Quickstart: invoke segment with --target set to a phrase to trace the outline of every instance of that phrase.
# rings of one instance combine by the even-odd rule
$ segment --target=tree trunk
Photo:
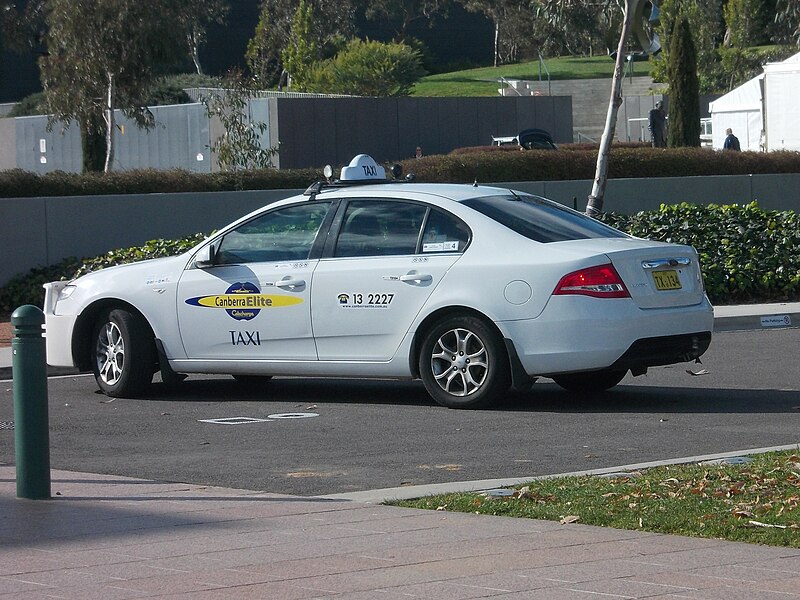
[[[202,75],[203,73],[199,58],[199,41],[195,31],[194,32],[194,28],[188,35],[188,40],[191,58],[195,67],[196,71],[198,75]]]
[[[81,140],[83,160],[83,172],[102,172],[104,168],[106,154],[105,133],[105,127],[104,120],[100,115],[94,114],[80,121]]]
[[[615,132],[618,110],[622,102],[622,85],[624,77],[625,43],[630,33],[635,6],[640,0],[625,0],[622,29],[617,50],[611,93],[604,131],[601,139],[596,166],[596,171],[592,191],[588,198],[585,214],[594,217],[603,212],[604,196],[607,180],[608,161]]]
[[[111,171],[113,166],[114,152],[114,131],[116,127],[114,109],[114,77],[112,73],[108,73],[106,105],[105,108],[106,140],[106,158],[104,168],[105,173]]]
[[[499,19],[496,19],[495,22],[494,48],[494,57],[493,66],[496,67],[498,66],[499,44],[499,32],[500,26]]]

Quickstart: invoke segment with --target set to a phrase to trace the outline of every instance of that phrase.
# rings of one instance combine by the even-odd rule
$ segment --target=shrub
[[[402,43],[385,43],[367,40],[353,39],[332,59],[316,63],[308,75],[307,87],[309,91],[379,97],[394,96],[409,96],[414,84],[425,74],[421,64],[421,56],[418,51]]]
[[[503,151],[471,149],[467,151],[453,152],[444,156],[429,156],[401,161],[405,173],[415,173],[417,180],[427,182],[455,182],[470,183],[477,179],[481,183],[523,181],[589,180],[595,176],[597,149],[581,145],[574,148],[568,145],[556,150]],[[614,148],[609,159],[608,174],[610,178],[678,177],[693,176],[800,172],[800,152],[783,151],[766,153],[750,152],[730,153],[716,152],[702,148],[687,148],[665,149],[635,146]]]
[[[712,302],[725,304],[745,302],[798,300],[800,295],[800,220],[794,211],[765,211],[754,202],[746,205],[711,205],[703,207],[684,203],[673,205],[662,205],[658,211],[641,212],[631,215],[608,213],[600,217],[606,222],[632,235],[661,241],[693,245],[699,253],[707,292]]]
[[[44,104],[45,100],[43,92],[37,92],[27,96],[12,107],[7,116],[8,118],[18,117],[40,115],[48,114]]]
[[[18,169],[0,171],[0,197],[21,197],[219,191],[267,189],[304,189],[311,183],[321,178],[321,169],[307,168],[303,169],[268,169],[204,174],[178,170],[138,170],[80,174],[57,172],[40,175]],[[447,155],[435,155],[401,161],[406,173],[414,173],[420,182],[472,182],[477,180],[482,183],[524,181],[589,180],[594,178],[597,154],[597,148],[585,143],[561,146],[557,151],[533,150],[523,152],[513,147],[484,147],[460,149]],[[800,173],[800,152],[782,151],[765,153],[753,152],[716,152],[701,148],[666,149],[643,147],[639,144],[619,144],[610,155],[609,178],[673,177],[715,175],[786,173]]]
[[[9,313],[19,306],[29,304],[43,307],[44,295],[43,284],[52,281],[69,280],[92,271],[119,264],[180,254],[187,251],[207,237],[203,234],[199,233],[175,240],[165,240],[161,239],[148,241],[142,246],[110,251],[102,255],[81,260],[71,257],[49,266],[35,268],[26,273],[15,276],[4,286],[0,288],[0,313]]]

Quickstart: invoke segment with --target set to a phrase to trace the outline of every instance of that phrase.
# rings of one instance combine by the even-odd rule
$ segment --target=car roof
[[[509,189],[490,186],[482,186],[471,184],[430,183],[387,183],[385,184],[373,184],[343,187],[325,187],[317,194],[317,198],[336,198],[360,196],[369,196],[378,198],[396,198],[409,195],[419,195],[434,196],[459,202],[472,198],[490,196],[511,195]]]

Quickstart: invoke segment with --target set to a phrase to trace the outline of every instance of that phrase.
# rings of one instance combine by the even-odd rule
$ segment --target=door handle
[[[275,284],[276,287],[283,288],[287,288],[293,291],[298,288],[305,287],[306,283],[305,280],[299,279],[286,278],[278,281]]]
[[[432,281],[433,277],[429,274],[409,273],[410,274],[403,275],[399,277],[399,280],[405,282],[422,283],[426,283]]]

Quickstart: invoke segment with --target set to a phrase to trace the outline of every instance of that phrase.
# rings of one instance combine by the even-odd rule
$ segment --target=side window
[[[261,262],[281,262],[307,259],[321,225],[330,207],[330,202],[317,202],[319,203],[294,205],[265,213],[241,225],[223,237],[217,251],[215,264],[235,264]]]
[[[343,218],[342,227],[338,237],[334,256],[341,257],[403,255],[416,253],[420,233],[427,210],[425,206],[406,202],[381,200],[359,200],[349,202]]]
[[[454,252],[463,252],[470,240],[470,231],[465,224],[453,216],[437,210],[431,210],[425,228],[422,241],[421,253]]]

